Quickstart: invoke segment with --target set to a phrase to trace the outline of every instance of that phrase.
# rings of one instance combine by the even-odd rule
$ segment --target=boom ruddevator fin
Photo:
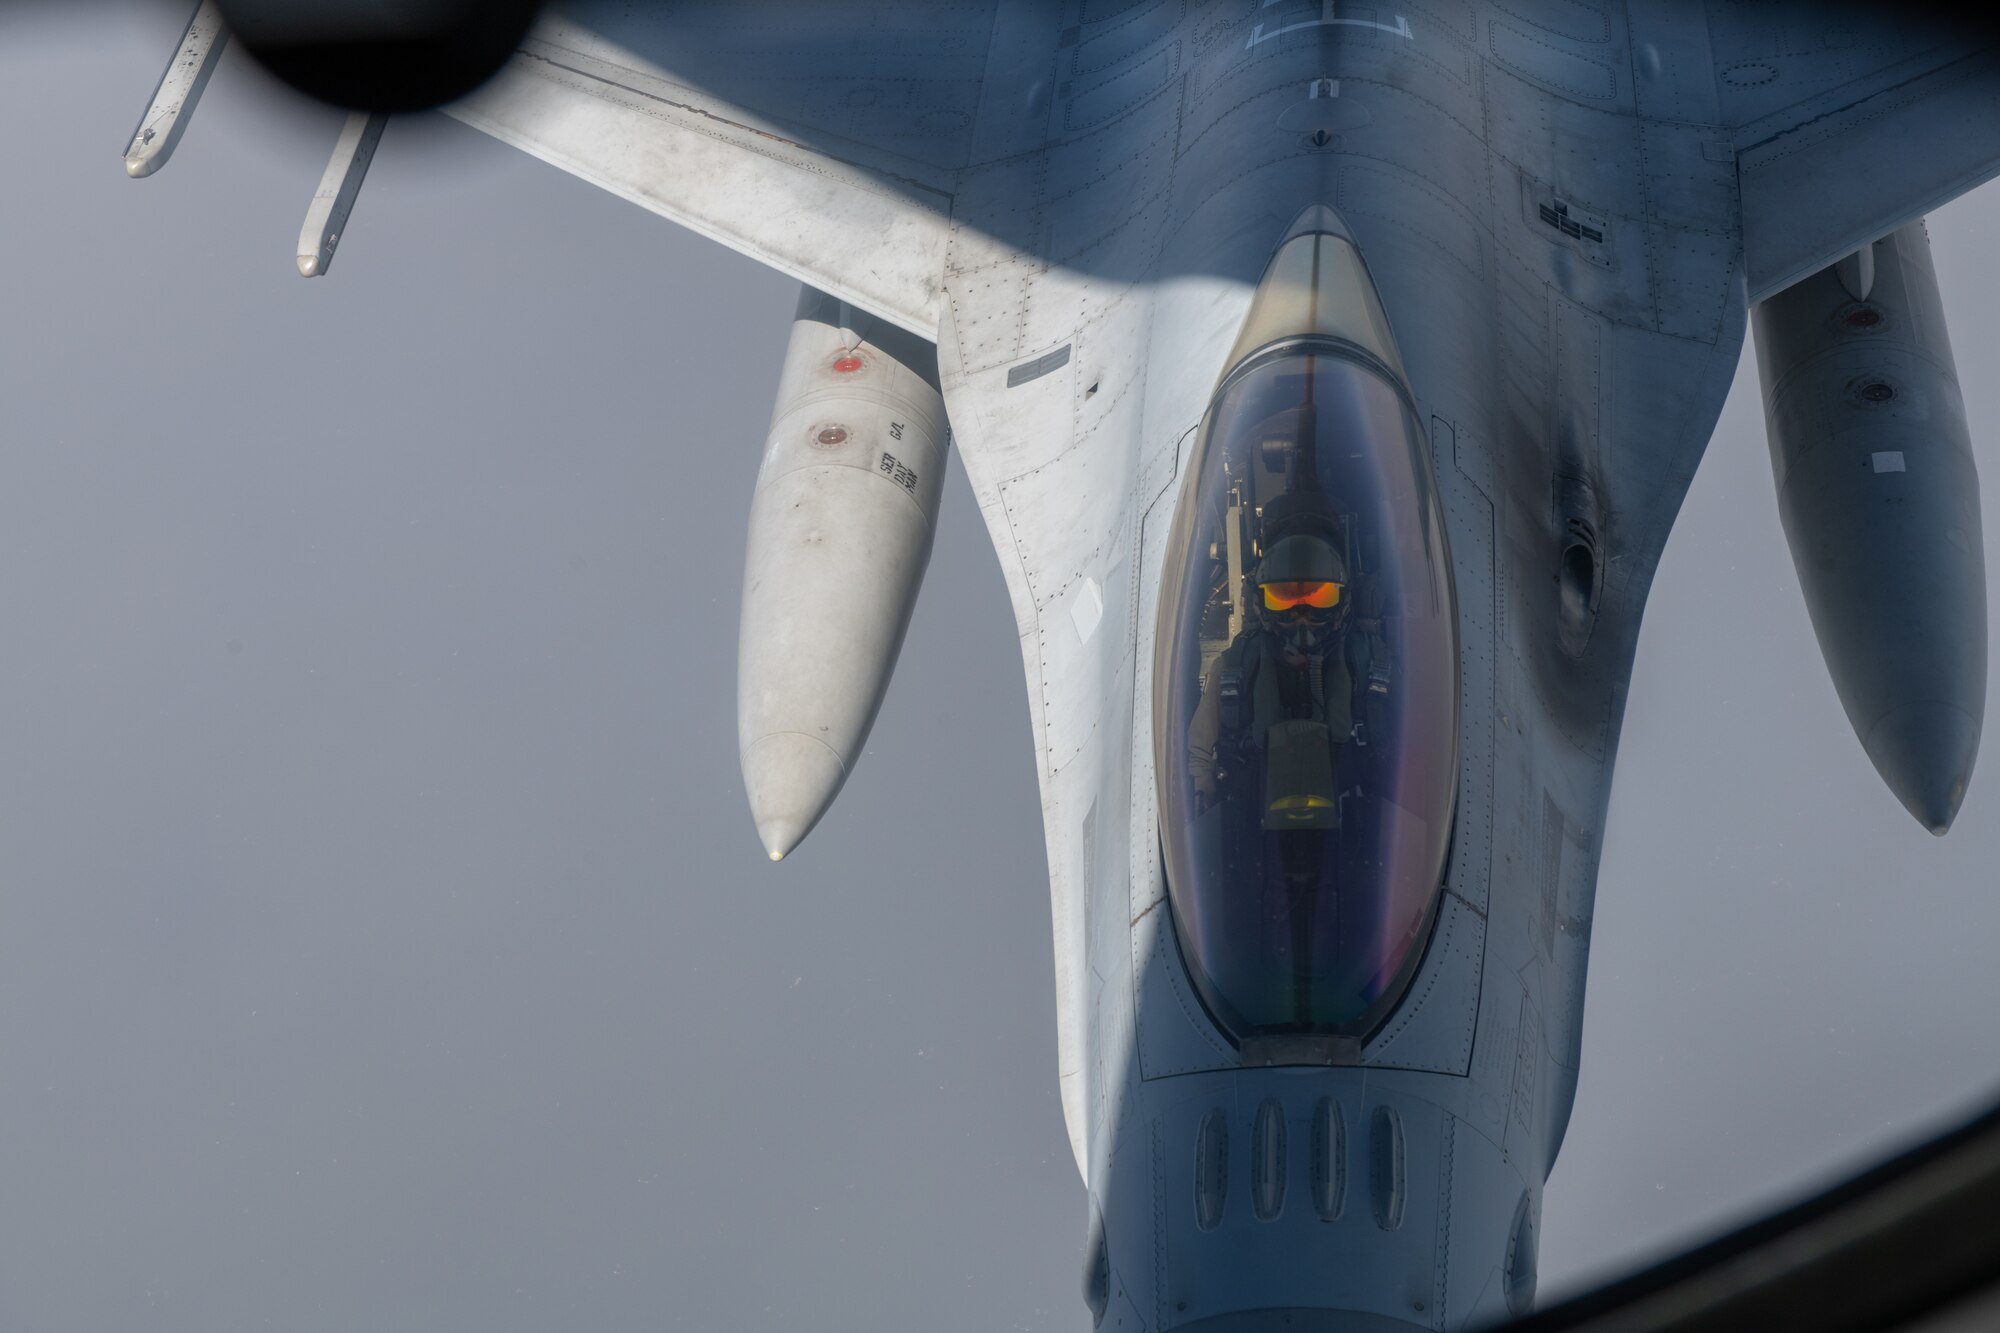
[[[386,114],[358,112],[349,114],[307,214],[299,239],[297,262],[300,275],[311,278],[326,273],[387,122]]]
[[[135,179],[151,175],[168,161],[213,71],[227,40],[228,33],[215,0],[200,0],[176,50],[165,69],[153,97],[133,133],[123,158],[127,174]]]

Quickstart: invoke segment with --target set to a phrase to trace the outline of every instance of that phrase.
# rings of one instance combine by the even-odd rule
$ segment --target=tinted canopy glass
[[[1226,380],[1206,419],[1174,526],[1156,660],[1156,752],[1170,897],[1184,957],[1210,1013],[1237,1039],[1276,1032],[1365,1036],[1393,1007],[1423,951],[1444,874],[1457,780],[1458,654],[1450,569],[1428,454],[1404,397],[1381,369],[1329,344],[1307,341],[1254,356]]]

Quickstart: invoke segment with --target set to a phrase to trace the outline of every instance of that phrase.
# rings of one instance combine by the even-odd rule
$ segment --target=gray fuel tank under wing
[[[1769,441],[1783,523],[1818,641],[1847,716],[1877,771],[1912,815],[1938,836],[1947,831],[1963,800],[1981,736],[1987,668],[1986,590],[1976,470],[1926,234],[1918,220],[1759,304],[1753,314]]]
[[[902,643],[931,549],[949,437],[932,344],[807,287],[795,320],[750,516],[739,643],[738,710],[741,769],[757,830],[773,860],[781,859],[808,833],[836,796],[864,746]]]

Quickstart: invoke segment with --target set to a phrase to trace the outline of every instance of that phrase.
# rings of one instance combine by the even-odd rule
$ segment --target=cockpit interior
[[[1287,340],[1247,357],[1224,380],[1203,425],[1173,533],[1178,561],[1165,583],[1155,701],[1157,765],[1170,898],[1183,957],[1210,1015],[1236,1041],[1284,1033],[1363,1038],[1392,1010],[1423,952],[1446,868],[1457,780],[1458,646],[1450,567],[1426,443],[1393,369],[1335,338]]]

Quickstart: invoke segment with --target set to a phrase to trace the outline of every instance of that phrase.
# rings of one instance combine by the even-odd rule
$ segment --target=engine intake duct
[[[751,509],[739,638],[738,695],[740,762],[753,817],[770,859],[779,860],[800,842],[829,807],[861,752],[897,659],[932,545],[948,440],[934,345],[807,287],[800,298]]]
[[[1974,765],[1983,721],[1987,660],[1986,593],[1977,475],[1926,233],[1918,220],[1754,307],[1753,323],[1780,513],[1814,629],[1846,715],[1879,774],[1912,815],[1936,835],[1947,831],[1960,807]]]

